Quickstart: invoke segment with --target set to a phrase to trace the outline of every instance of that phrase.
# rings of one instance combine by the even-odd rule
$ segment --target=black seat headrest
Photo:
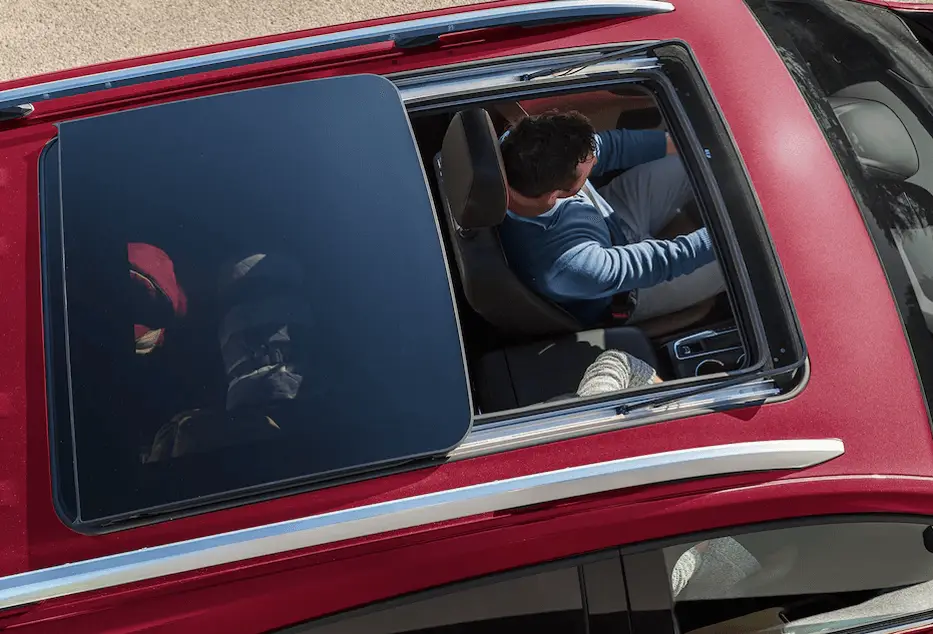
[[[905,124],[889,106],[881,102],[855,97],[844,97],[832,96],[828,100],[851,143],[859,161],[868,172],[878,177],[899,180],[905,180],[915,175],[920,170],[920,161],[915,144]]]
[[[458,112],[450,123],[444,138],[441,153],[441,162],[443,193],[446,198],[452,215],[462,229],[475,229],[493,227],[501,224],[505,217],[508,201],[505,173],[498,140],[491,120],[486,110],[475,108]]]

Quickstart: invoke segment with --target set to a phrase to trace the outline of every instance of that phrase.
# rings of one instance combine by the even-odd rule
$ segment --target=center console
[[[680,335],[666,343],[664,347],[676,377],[685,378],[731,371],[744,367],[747,361],[747,355],[737,328],[732,324],[721,325]]]

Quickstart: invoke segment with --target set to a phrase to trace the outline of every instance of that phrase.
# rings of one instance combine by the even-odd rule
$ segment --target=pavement
[[[95,63],[208,44],[399,14],[474,3],[480,0],[0,0],[0,81]]]
[[[79,66],[202,45],[419,11],[474,3],[477,0],[0,0],[0,81]]]

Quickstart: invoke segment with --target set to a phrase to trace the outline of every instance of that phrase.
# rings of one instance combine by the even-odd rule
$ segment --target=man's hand
[[[667,155],[677,154],[677,148],[675,144],[673,139],[669,133],[666,133],[666,151]]]

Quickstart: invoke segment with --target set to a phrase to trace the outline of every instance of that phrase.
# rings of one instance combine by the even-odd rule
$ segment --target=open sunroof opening
[[[407,115],[394,86],[382,77],[362,75],[302,82],[176,102],[64,123],[42,159],[53,442],[60,511],[76,524],[94,524],[293,481],[319,479],[447,453],[469,433],[472,413],[463,349],[435,214]]]

